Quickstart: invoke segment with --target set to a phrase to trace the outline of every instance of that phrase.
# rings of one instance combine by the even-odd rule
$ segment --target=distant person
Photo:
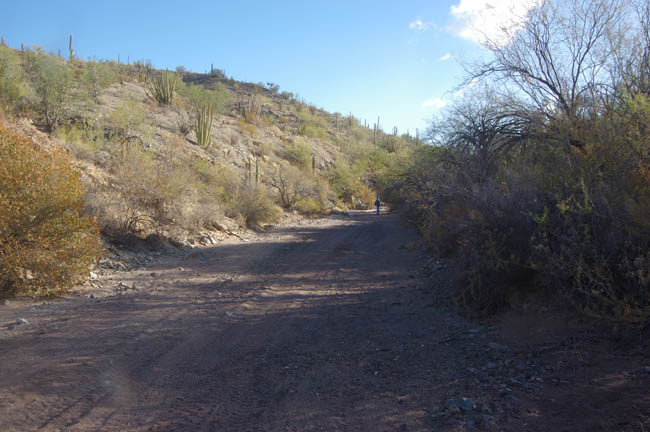
[[[381,202],[379,198],[377,196],[375,203],[375,205],[377,209],[377,215],[381,214],[380,213],[380,208]]]

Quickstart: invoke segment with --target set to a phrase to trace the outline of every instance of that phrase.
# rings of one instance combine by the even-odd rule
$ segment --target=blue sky
[[[488,3],[480,0],[350,1],[219,1],[195,0],[191,2],[134,0],[88,1],[20,0],[4,5],[0,21],[0,34],[12,47],[39,45],[48,51],[67,54],[69,33],[74,35],[74,48],[77,56],[117,59],[150,59],[155,67],[173,69],[179,65],[197,72],[209,70],[211,62],[237,80],[278,83],[281,89],[299,94],[307,101],[332,112],[350,113],[371,123],[380,115],[382,129],[389,131],[396,125],[401,132],[425,127],[428,119],[452,97],[451,92],[463,74],[458,58],[471,59],[484,53],[472,28],[497,27],[501,13]],[[499,4],[518,3],[517,0],[501,0]],[[510,10],[504,5],[501,12]]]

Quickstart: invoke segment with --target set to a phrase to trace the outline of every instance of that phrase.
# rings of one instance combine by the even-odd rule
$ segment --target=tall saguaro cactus
[[[75,55],[73,47],[73,36],[74,35],[70,34],[69,39],[69,61],[74,61],[75,57]]]

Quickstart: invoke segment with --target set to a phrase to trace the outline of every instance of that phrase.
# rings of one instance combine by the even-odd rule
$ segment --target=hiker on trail
[[[377,210],[377,215],[381,214],[380,213],[380,208],[381,202],[379,198],[377,196],[375,203]]]

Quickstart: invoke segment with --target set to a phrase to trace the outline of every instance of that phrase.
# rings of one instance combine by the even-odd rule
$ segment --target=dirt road
[[[475,324],[460,317],[448,303],[449,272],[440,266],[430,279],[421,272],[424,257],[411,246],[418,238],[395,214],[376,216],[367,211],[301,223],[267,232],[249,242],[229,241],[178,257],[162,259],[144,269],[107,275],[101,283],[131,287],[122,294],[101,298],[71,298],[33,305],[15,301],[0,309],[0,344],[0,430],[91,431],[145,430],[214,431],[416,431],[445,430],[548,430],[540,419],[549,413],[527,414],[523,411],[542,396],[552,373],[540,367],[536,351],[504,346],[497,327]],[[589,430],[589,424],[567,412],[565,430]],[[634,420],[621,430],[640,430]],[[637,398],[648,400],[640,389]],[[15,323],[20,316],[29,324]],[[648,380],[638,383],[641,390]]]

